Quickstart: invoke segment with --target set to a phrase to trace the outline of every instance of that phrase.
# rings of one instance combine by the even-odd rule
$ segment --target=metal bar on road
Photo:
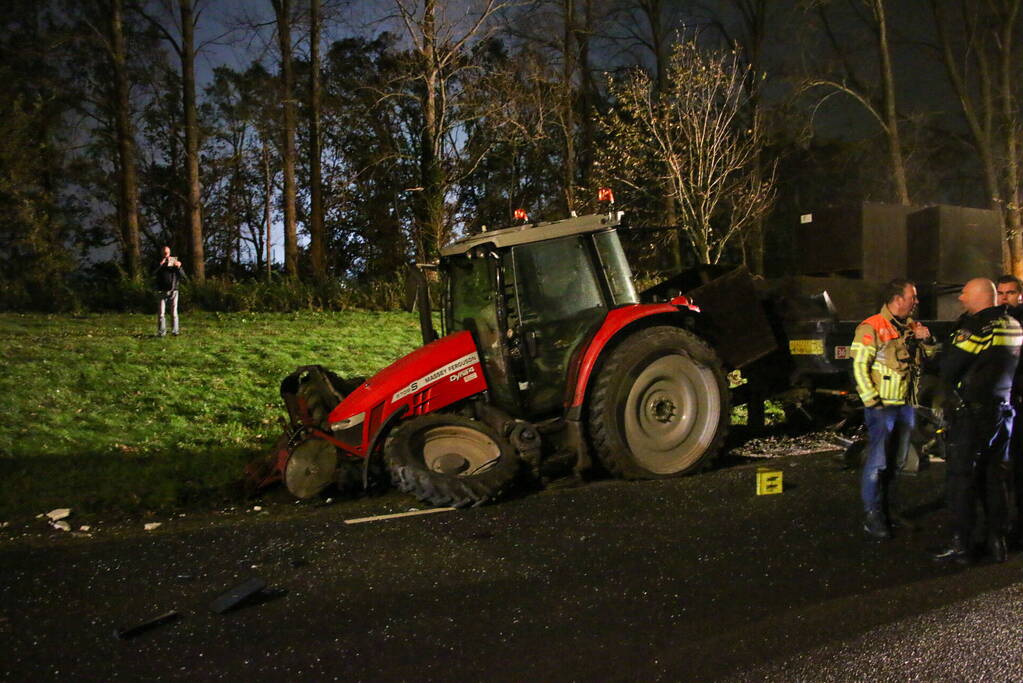
[[[442,507],[440,508],[433,508],[421,510],[412,510],[407,512],[381,515],[344,520],[346,524],[355,524],[373,521],[377,521],[404,517],[452,511],[457,509],[453,507]]]

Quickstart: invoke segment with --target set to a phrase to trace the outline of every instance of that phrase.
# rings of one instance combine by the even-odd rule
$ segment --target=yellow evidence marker
[[[777,470],[761,467],[757,469],[757,482],[756,491],[757,495],[768,495],[781,493],[783,490],[783,474],[781,470]]]

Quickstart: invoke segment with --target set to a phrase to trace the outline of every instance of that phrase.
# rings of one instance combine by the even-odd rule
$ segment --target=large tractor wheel
[[[511,487],[519,472],[520,460],[514,448],[489,427],[478,421],[452,414],[433,414],[410,419],[396,428],[387,439],[384,448],[384,458],[395,486],[423,502],[436,506],[474,507],[497,499]]]
[[[710,462],[721,446],[730,420],[730,399],[726,377],[716,354],[707,344],[691,333],[675,327],[659,326],[637,332],[617,346],[610,354],[596,378],[589,403],[589,434],[597,456],[612,474],[627,479],[656,479],[689,473]]]

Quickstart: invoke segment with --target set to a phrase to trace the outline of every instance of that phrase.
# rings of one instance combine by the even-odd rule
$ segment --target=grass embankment
[[[57,507],[73,507],[77,514],[155,509],[225,500],[238,495],[235,488],[246,461],[270,447],[280,430],[278,419],[286,414],[278,393],[280,380],[300,365],[319,363],[345,377],[369,375],[421,344],[416,316],[402,313],[334,313],[256,314],[190,313],[182,317],[182,336],[155,338],[155,316],[132,314],[69,316],[0,314],[0,520],[23,518]]]

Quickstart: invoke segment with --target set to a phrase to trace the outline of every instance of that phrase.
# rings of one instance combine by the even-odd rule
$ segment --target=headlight
[[[360,424],[365,420],[365,412],[360,413],[355,415],[330,424],[331,431],[336,432],[344,431]]]

